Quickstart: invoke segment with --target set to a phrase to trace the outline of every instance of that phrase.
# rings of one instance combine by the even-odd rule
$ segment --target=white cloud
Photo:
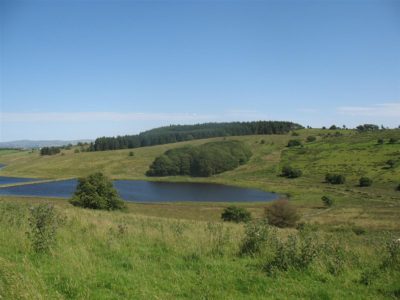
[[[62,113],[58,112],[34,113],[14,113],[7,112],[3,113],[0,113],[1,118],[1,122],[75,122],[98,121],[113,121],[117,122],[122,121],[166,121],[164,120],[173,121],[195,121],[208,120],[213,118],[216,116],[208,115],[201,115],[193,113],[140,113],[130,112],[126,113],[112,112],[72,112]]]
[[[362,116],[385,117],[400,117],[400,103],[386,103],[382,104],[378,104],[370,106],[348,106],[340,107],[336,110],[341,114],[356,116]]]

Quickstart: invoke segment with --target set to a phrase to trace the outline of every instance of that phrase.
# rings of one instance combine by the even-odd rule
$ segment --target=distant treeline
[[[131,135],[112,137],[102,137],[96,139],[92,150],[98,151],[133,148],[172,143],[197,139],[216,137],[267,134],[284,134],[304,127],[296,123],[281,121],[256,121],[254,122],[241,122],[219,123],[210,123],[191,125],[173,125],[154,129],[135,135]]]
[[[40,155],[54,155],[60,153],[60,147],[42,147],[40,151]]]
[[[168,150],[162,155],[157,157],[146,174],[148,176],[166,176],[185,175],[205,177],[231,170],[247,162],[252,154],[249,148],[243,142],[235,141],[221,141],[208,143],[195,147],[189,146]]]

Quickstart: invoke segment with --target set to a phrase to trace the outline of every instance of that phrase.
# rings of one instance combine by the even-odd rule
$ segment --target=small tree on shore
[[[119,197],[117,192],[113,186],[112,181],[102,174],[103,173],[98,172],[90,175],[88,177],[79,179],[77,188],[70,202],[72,205],[86,208],[97,209],[111,210],[122,209],[124,205],[123,201]]]

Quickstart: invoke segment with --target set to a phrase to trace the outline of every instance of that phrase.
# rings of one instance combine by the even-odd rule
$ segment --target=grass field
[[[229,137],[249,144],[254,154],[249,163],[234,170],[209,178],[169,177],[155,179],[167,181],[206,181],[258,188],[287,195],[300,212],[301,220],[314,235],[313,241],[322,243],[321,253],[309,267],[303,270],[293,268],[270,275],[262,268],[270,258],[268,253],[252,256],[240,256],[238,253],[245,234],[243,225],[221,223],[220,215],[227,203],[204,203],[128,204],[125,212],[101,212],[75,208],[64,200],[15,197],[0,197],[0,299],[175,299],[180,298],[205,299],[396,299],[400,297],[400,260],[393,259],[390,267],[382,268],[382,263],[388,255],[386,243],[394,238],[400,238],[400,192],[394,190],[400,182],[400,144],[387,144],[389,137],[400,139],[400,130],[388,130],[361,134],[351,130],[342,130],[343,136],[333,136],[335,131],[307,129],[299,131],[299,135]],[[86,153],[74,153],[74,148],[56,156],[40,157],[38,152],[20,151],[0,152],[0,162],[8,165],[0,171],[0,175],[59,179],[82,176],[99,170],[114,179],[147,179],[144,175],[153,159],[168,149],[186,144],[199,144],[220,138],[134,149],[134,157],[128,155],[131,150],[124,150]],[[57,228],[57,241],[48,254],[34,253],[26,233],[29,229],[29,207],[41,203],[52,203],[63,220]],[[302,170],[304,175],[294,180],[279,176],[281,167],[288,164]],[[347,179],[345,185],[333,185],[323,182],[326,172],[343,173]],[[304,139],[311,134],[317,136],[317,140],[300,148],[285,148],[289,139]],[[262,217],[266,203],[240,203],[256,217]],[[278,229],[277,236],[284,241],[291,233],[301,237],[303,231],[294,229]],[[374,180],[371,187],[358,187],[359,176],[367,176]],[[332,197],[336,204],[331,208],[324,208],[321,201],[323,194]],[[386,163],[390,158],[398,161],[392,169]],[[340,273],[332,272],[331,265],[340,267]],[[377,144],[379,137],[387,141],[382,145]],[[337,250],[333,251],[331,245],[339,245]]]

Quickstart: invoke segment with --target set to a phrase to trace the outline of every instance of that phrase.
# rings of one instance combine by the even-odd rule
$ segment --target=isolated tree
[[[265,209],[265,215],[267,219],[268,224],[278,227],[282,228],[289,227],[294,227],[299,219],[300,218],[295,207],[291,204],[290,204],[288,200],[278,200],[271,205]]]
[[[122,209],[124,205],[123,201],[119,197],[117,192],[113,186],[112,181],[102,174],[103,173],[98,172],[90,175],[85,178],[79,178],[77,188],[70,202],[72,205],[86,208],[97,209],[111,210]]]

